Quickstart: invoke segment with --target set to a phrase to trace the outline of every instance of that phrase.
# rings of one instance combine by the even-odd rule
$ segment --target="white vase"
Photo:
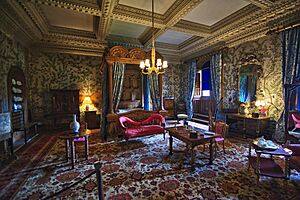
[[[76,121],[76,114],[73,114],[73,120],[70,124],[70,130],[71,128],[72,132],[77,133],[79,130],[80,126],[79,122]]]

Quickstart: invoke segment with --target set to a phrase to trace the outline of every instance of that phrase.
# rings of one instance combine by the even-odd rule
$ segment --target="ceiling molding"
[[[166,29],[173,26],[180,21],[183,16],[184,16],[202,2],[204,0],[176,0],[170,8],[165,13],[163,19],[164,17],[163,23],[164,25],[162,29],[161,27],[161,30],[155,32],[154,37],[157,38],[168,30]],[[149,46],[151,44],[152,40],[152,38],[151,38],[146,41],[145,42],[145,46]]]
[[[55,7],[62,8],[75,11],[80,13],[92,15],[97,16],[102,16],[102,13],[100,9],[95,7],[91,7],[84,5],[79,4],[75,4],[74,1],[67,1],[67,2],[60,0],[26,0],[33,3],[38,4]],[[22,0],[18,0],[20,1]]]
[[[117,5],[113,11],[112,16],[113,19],[125,22],[133,23],[151,27],[152,25],[152,21],[151,12],[145,10],[134,8],[129,6],[121,5]],[[160,28],[160,29],[165,27],[163,14],[162,15],[155,13],[154,16],[154,22],[155,20],[154,27],[156,28]]]
[[[252,4],[257,6],[263,9],[265,9],[272,6],[273,4],[273,2],[269,0],[245,0],[248,1]]]
[[[51,34],[57,34],[69,36],[76,36],[82,38],[92,39],[96,39],[96,36],[94,32],[91,32],[82,30],[78,30],[62,27],[54,26],[50,26],[49,28],[48,35]]]
[[[261,36],[261,32],[266,30],[267,24],[269,21],[277,19],[282,18],[282,16],[286,16],[292,12],[299,12],[300,8],[300,2],[295,2],[291,0],[286,1],[282,1],[267,9],[257,11],[231,24],[226,26],[215,32],[210,36],[206,38],[203,38],[188,46],[181,49],[182,56],[186,56],[188,55],[209,47],[215,44],[223,41],[224,42],[232,40],[232,38],[236,38],[238,37],[242,38],[239,42],[247,42],[243,36],[253,33],[260,33]]]
[[[179,22],[172,27],[170,27],[170,29],[175,31],[192,34],[193,35],[203,37],[208,37],[211,33],[211,28],[208,26],[201,24],[200,24],[193,22],[188,21],[181,19]]]
[[[168,28],[176,24],[183,17],[187,14],[202,2],[204,0],[176,0],[176,1],[168,10],[164,16],[165,19],[164,22]]]
[[[48,32],[50,25],[46,19],[45,15],[44,14],[41,9],[38,8],[33,4],[29,2],[26,3],[20,2],[20,4],[28,15],[32,21],[34,23],[41,33],[42,34],[48,34]]]
[[[235,22],[240,20],[240,19],[245,17],[246,16],[250,15],[260,10],[260,8],[254,5],[250,4],[237,11],[228,16],[223,19],[212,25],[211,30],[213,32],[214,32],[222,28]]]
[[[1,13],[4,17],[0,19],[2,20],[6,20],[6,22],[3,21],[3,29],[11,30],[16,29],[12,33],[12,34],[25,39],[26,41],[31,42],[35,41],[42,37],[41,33],[40,32],[30,18],[17,1],[13,0],[11,1],[3,0],[1,1],[0,2],[0,7]],[[13,29],[10,28],[13,27]]]
[[[103,13],[102,11],[102,15],[99,20],[98,29],[96,33],[97,38],[101,41],[104,41],[106,38],[110,30],[112,22],[112,18],[111,14],[117,4],[118,4],[119,0],[102,0],[102,4],[101,6]]]
[[[98,40],[94,39],[90,39],[82,38],[74,36],[69,36],[57,34],[49,34],[51,35],[46,35],[41,41],[37,42],[32,45],[33,48],[37,48],[48,51],[56,50],[59,52],[66,52],[75,54],[77,53],[83,55],[83,54],[88,55],[94,55],[100,56],[97,54],[102,54],[107,45],[106,43],[99,42]]]

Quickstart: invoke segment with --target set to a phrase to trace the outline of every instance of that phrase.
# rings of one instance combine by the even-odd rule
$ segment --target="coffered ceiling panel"
[[[192,37],[192,35],[180,32],[178,32],[169,30],[167,31],[159,37],[158,37],[156,41],[164,43],[175,44],[177,45]]]
[[[53,26],[65,27],[66,28],[82,30],[92,32],[93,30],[93,17],[94,16],[81,13],[66,9],[49,6],[42,5],[41,7],[44,14],[49,24]]]
[[[203,2],[183,18],[183,19],[194,22],[210,26],[214,24],[235,12],[248,5],[250,1],[238,0],[204,0]]]
[[[146,27],[147,26],[144,26],[136,24],[124,22],[116,20],[115,19],[112,23],[111,28],[109,34],[112,35],[125,36],[123,37],[137,38],[145,31]]]
[[[150,11],[152,11],[152,5],[151,0],[120,0],[119,3],[120,4],[122,4],[128,6],[145,10]],[[155,13],[164,14],[171,6],[175,1],[176,0],[154,0],[154,9]]]

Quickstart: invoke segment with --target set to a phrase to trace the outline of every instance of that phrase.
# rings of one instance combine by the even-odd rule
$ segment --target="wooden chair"
[[[219,134],[219,136],[215,138],[215,154],[217,151],[217,147],[218,149],[217,143],[221,143],[222,141],[223,148],[223,152],[225,155],[225,143],[224,145],[226,136],[228,133],[229,125],[228,125],[224,122],[220,121],[216,121],[218,122],[215,122],[214,127],[214,131],[218,136]]]
[[[30,130],[34,129],[34,134],[37,135],[38,133],[37,127],[38,123],[32,122],[34,123],[25,123],[24,112],[22,111],[15,111],[17,112],[12,112],[11,115],[12,131],[13,133],[17,131],[23,131],[24,133],[24,138],[25,144],[26,144],[28,140],[27,135],[28,132],[30,132]]]
[[[229,125],[222,121],[215,121],[217,122],[212,122],[211,125],[212,128],[208,129],[211,131],[215,132],[215,134],[219,136],[214,139],[215,143],[215,155],[217,154],[217,150],[218,148],[217,144],[222,142],[223,150],[224,155],[225,153],[225,140],[227,133],[228,135]],[[205,150],[205,143],[204,145],[204,152]]]

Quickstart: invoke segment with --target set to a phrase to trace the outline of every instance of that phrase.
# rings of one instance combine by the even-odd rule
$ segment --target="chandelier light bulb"
[[[145,68],[145,63],[146,62],[142,61],[140,63],[140,68],[143,69]]]

